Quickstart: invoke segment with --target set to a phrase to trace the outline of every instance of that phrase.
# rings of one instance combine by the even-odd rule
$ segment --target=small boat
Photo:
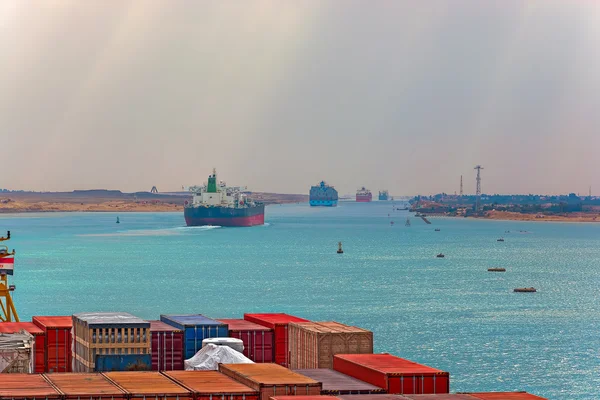
[[[487,271],[490,272],[506,272],[506,269],[504,268],[488,268]]]
[[[438,232],[441,230],[438,228],[436,228],[435,231]]]
[[[438,253],[436,257],[439,258],[443,258],[446,256],[442,253]]]
[[[504,239],[502,238],[497,239],[498,242],[504,242]]]
[[[119,218],[118,216],[116,222],[118,225],[120,223]]]
[[[527,288],[516,288],[515,287],[514,292],[523,292],[527,293],[536,292],[537,290],[535,288],[531,287]]]

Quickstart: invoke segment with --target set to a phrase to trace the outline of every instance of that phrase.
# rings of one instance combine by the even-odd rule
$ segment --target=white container
[[[226,346],[231,348],[243,354],[244,348],[243,342],[241,339],[226,337],[221,338],[207,338],[202,341],[202,345],[203,349],[207,344],[212,344],[220,346]]]

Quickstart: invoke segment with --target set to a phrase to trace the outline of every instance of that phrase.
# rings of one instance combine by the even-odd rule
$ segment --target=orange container
[[[61,399],[61,395],[57,390],[53,388],[51,384],[45,380],[43,376],[39,374],[0,374],[0,398],[4,399],[19,400],[25,399],[29,400],[33,398],[37,400],[50,399],[48,400]]]
[[[34,352],[33,356],[34,360],[34,373],[44,373],[45,355],[45,332],[40,328],[31,322],[4,322],[0,324],[0,332],[5,333],[17,333],[22,330],[24,330],[34,336]]]
[[[385,394],[360,394],[356,395],[342,395],[336,396],[342,400],[405,400],[409,398],[401,395]]]
[[[385,353],[383,354],[351,354],[334,356],[334,369],[345,374],[383,388],[390,394],[428,394],[449,393],[449,374],[450,373]]]
[[[193,392],[196,400],[212,400],[218,398],[232,400],[258,400],[259,395],[258,391],[250,388],[217,371],[170,371],[162,373],[178,384]]]
[[[530,394],[526,392],[482,392],[478,393],[467,393],[471,396],[477,399],[486,400],[547,400],[547,399],[536,395]]]
[[[477,400],[476,398],[471,396],[467,394],[422,394],[418,395],[404,395],[404,398],[411,400]]]
[[[59,374],[52,374],[44,375],[47,380],[65,395],[64,400],[78,400],[82,399],[89,400],[99,400],[103,399],[120,400],[124,400],[126,397],[125,393],[101,374],[87,373],[61,373]]]
[[[128,372],[106,372],[102,374],[124,391],[129,399],[133,399],[140,398],[145,399],[149,397],[159,397],[163,400],[193,400],[193,393],[189,390],[177,384],[167,377],[159,372]]]
[[[45,335],[45,347],[44,372],[71,372],[72,360],[72,338],[71,334],[72,326],[72,316],[36,316],[31,319],[34,324],[44,331]]]
[[[302,369],[333,368],[333,355],[338,354],[373,354],[373,333],[370,331],[336,322],[291,322],[288,327],[289,345],[289,368],[294,369]]]
[[[319,382],[292,371],[277,364],[258,363],[254,364],[219,364],[219,371],[254,390],[258,391],[260,395],[260,400],[269,400],[270,397],[297,395],[320,395],[323,385]]]

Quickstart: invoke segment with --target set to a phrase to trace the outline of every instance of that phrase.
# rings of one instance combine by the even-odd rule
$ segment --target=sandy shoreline
[[[600,222],[600,214],[596,213],[572,213],[567,216],[563,215],[548,215],[526,214],[510,212],[492,211],[481,217],[468,217],[468,218],[492,220],[511,221],[540,222],[566,222],[589,223]]]

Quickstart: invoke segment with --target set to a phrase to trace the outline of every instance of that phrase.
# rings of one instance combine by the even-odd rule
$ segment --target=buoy
[[[116,222],[118,225],[120,223],[119,218],[118,216]]]
[[[392,227],[394,225],[394,221],[392,221],[390,223]]]
[[[487,271],[490,272],[506,272],[506,269],[504,268],[488,268]]]
[[[535,288],[531,287],[527,288],[516,288],[515,287],[514,292],[521,292],[530,293],[538,291]]]
[[[342,243],[343,242],[338,242],[338,247],[337,254],[343,254]]]

